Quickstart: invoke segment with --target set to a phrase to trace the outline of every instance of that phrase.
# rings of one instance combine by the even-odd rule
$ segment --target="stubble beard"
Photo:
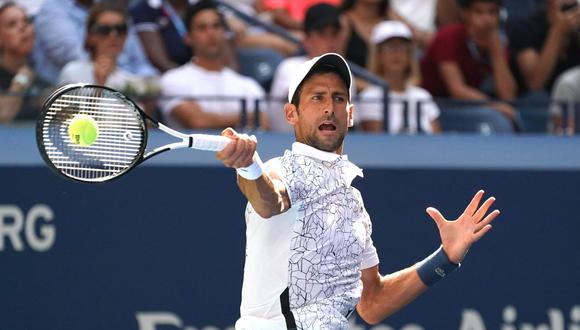
[[[320,150],[333,153],[337,151],[342,145],[345,137],[345,132],[340,133],[335,139],[329,140],[325,140],[316,136],[316,131],[307,137],[306,141],[308,145]]]

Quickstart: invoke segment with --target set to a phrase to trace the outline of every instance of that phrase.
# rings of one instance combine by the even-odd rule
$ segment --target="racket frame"
[[[38,148],[43,159],[52,171],[63,177],[79,182],[93,184],[107,182],[119,178],[144,161],[144,155],[148,140],[148,130],[146,124],[146,120],[150,120],[157,128],[158,123],[154,120],[145,114],[135,102],[120,92],[112,88],[105,86],[95,84],[83,83],[66,84],[54,91],[44,102],[38,119],[36,125],[36,137]],[[142,128],[142,141],[141,146],[132,163],[127,166],[120,172],[112,177],[102,180],[97,180],[81,179],[71,176],[57,168],[53,163],[46,151],[46,147],[43,138],[43,129],[46,115],[54,101],[69,91],[82,88],[95,88],[107,90],[117,95],[123,100],[133,107],[139,115],[140,119],[140,124]]]

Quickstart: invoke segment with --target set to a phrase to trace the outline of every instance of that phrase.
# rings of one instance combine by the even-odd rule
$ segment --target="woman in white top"
[[[383,131],[386,126],[389,133],[437,133],[441,131],[437,118],[440,112],[431,95],[425,90],[414,85],[419,82],[417,60],[415,56],[411,30],[404,23],[397,21],[383,21],[374,28],[371,38],[374,48],[371,55],[371,69],[389,83],[389,117],[384,121],[383,90],[375,85],[364,90],[360,95],[360,99],[355,116],[358,116],[357,120],[364,131],[373,132]]]
[[[133,96],[151,93],[151,79],[135,75],[121,69],[117,65],[117,60],[123,49],[127,37],[128,25],[128,14],[124,8],[112,4],[98,3],[91,8],[87,22],[87,32],[85,40],[85,48],[90,55],[90,60],[77,60],[70,62],[63,67],[59,77],[59,84],[83,82],[88,83],[94,83],[107,86],[129,94]]]

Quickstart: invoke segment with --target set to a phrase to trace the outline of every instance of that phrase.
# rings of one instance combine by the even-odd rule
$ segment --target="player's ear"
[[[285,118],[289,124],[294,125],[297,123],[298,119],[298,112],[296,106],[290,103],[286,103],[284,107]]]
[[[348,127],[353,127],[354,125],[354,119],[353,115],[354,111],[354,104],[351,104],[350,101],[347,105],[348,119]]]

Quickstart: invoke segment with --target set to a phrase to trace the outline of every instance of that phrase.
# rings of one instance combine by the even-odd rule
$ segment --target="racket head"
[[[36,125],[36,135],[38,148],[44,160],[53,171],[60,175],[76,181],[94,183],[109,181],[126,173],[142,161],[147,142],[146,116],[134,102],[116,90],[103,86],[92,84],[69,84],[58,89],[48,97],[44,103]],[[87,115],[93,118],[98,128],[98,135],[94,143],[86,146],[72,142],[67,129],[73,118],[78,115]]]

